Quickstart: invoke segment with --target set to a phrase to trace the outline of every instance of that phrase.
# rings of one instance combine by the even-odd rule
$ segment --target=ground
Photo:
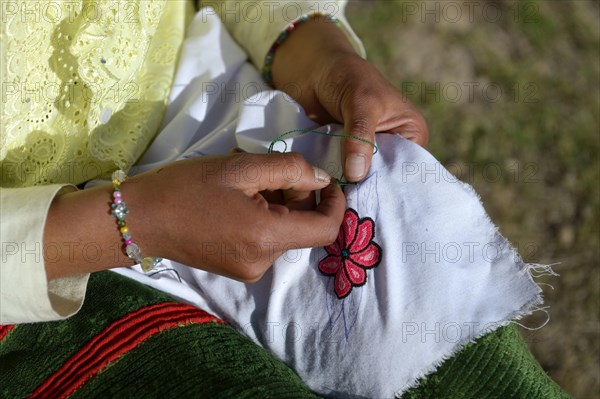
[[[521,330],[533,352],[549,375],[574,397],[583,398],[600,396],[600,230],[600,131],[600,9],[597,1],[442,1],[350,0],[347,12],[348,18],[365,45],[369,58],[389,80],[422,110],[430,126],[431,138],[428,149],[450,170],[475,187],[491,217],[528,263],[551,264],[560,277],[540,277],[537,281],[548,285],[542,285],[550,319],[547,325],[535,331]],[[547,318],[542,311],[522,321],[528,327],[540,326]]]

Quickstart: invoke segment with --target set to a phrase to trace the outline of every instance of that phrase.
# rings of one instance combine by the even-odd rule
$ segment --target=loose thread
[[[294,129],[286,132],[276,137],[270,144],[268,151],[268,153],[272,153],[274,151],[273,149],[276,143],[281,142],[284,144],[283,152],[286,152],[288,148],[288,145],[284,138],[291,135],[296,134],[305,134],[310,133],[322,135],[332,137],[338,137],[348,139],[352,139],[363,142],[372,145],[374,149],[373,155],[378,152],[378,147],[375,143],[360,137],[350,136],[350,135],[330,133],[307,129]],[[350,182],[340,179],[336,179],[336,185],[355,185],[360,184],[357,182]],[[344,177],[342,174],[342,178]]]
[[[173,268],[164,268],[166,269],[161,269],[157,270],[154,272],[147,275],[149,277],[155,276],[155,275],[166,272],[171,271],[175,273],[179,282],[182,282],[181,278],[177,270]]]
[[[550,320],[550,316],[548,311],[549,307],[550,306],[546,306],[544,307],[536,307],[532,310],[535,311],[540,311],[546,314],[546,319],[540,326],[534,327],[529,327],[515,320],[512,320],[512,324],[513,323],[525,329],[530,331],[534,331],[538,330],[542,328],[548,324]]]

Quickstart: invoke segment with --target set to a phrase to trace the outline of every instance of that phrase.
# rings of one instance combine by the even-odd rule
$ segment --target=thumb
[[[370,167],[373,151],[373,145],[368,142],[374,143],[375,132],[379,117],[376,112],[367,112],[354,109],[348,113],[345,125],[345,130],[347,135],[366,140],[364,141],[353,138],[346,138],[342,145],[342,163],[344,170],[344,175],[347,180],[355,182],[363,179],[367,174]]]

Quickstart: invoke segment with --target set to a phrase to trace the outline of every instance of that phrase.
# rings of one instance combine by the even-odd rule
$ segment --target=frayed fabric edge
[[[550,317],[548,310],[551,306],[543,306],[543,299],[541,285],[549,286],[551,289],[555,289],[551,284],[535,282],[535,279],[547,276],[557,277],[560,275],[551,268],[561,263],[554,263],[546,265],[542,264],[526,264],[528,274],[532,282],[537,285],[539,291],[538,292],[539,302],[533,301],[534,303],[530,305],[527,313],[523,313],[509,320],[509,324],[511,322],[529,331],[535,331],[541,329],[549,323]],[[534,327],[530,327],[518,322],[520,320],[524,317],[532,314],[536,312],[542,312],[546,314],[546,319],[540,326]],[[528,304],[524,307],[527,308]]]
[[[560,276],[551,268],[558,263],[546,265],[538,264],[531,264],[520,261],[519,263],[523,266],[522,270],[526,271],[531,283],[535,284],[538,290],[537,294],[528,302],[518,310],[508,314],[502,321],[491,323],[491,327],[485,329],[481,331],[473,337],[457,343],[448,353],[443,356],[423,373],[415,378],[394,394],[394,398],[399,398],[409,390],[420,385],[421,380],[428,377],[441,367],[443,363],[449,360],[459,353],[465,346],[471,343],[476,343],[477,340],[501,327],[514,323],[528,330],[537,330],[543,328],[549,321],[548,310],[549,306],[541,306],[544,304],[541,286],[533,279],[543,276]],[[525,326],[517,321],[538,311],[544,312],[548,316],[545,322],[541,326],[532,328]]]
[[[399,398],[409,390],[420,385],[421,380],[433,374],[442,364],[456,355],[469,343],[475,343],[477,340],[501,327],[504,327],[512,323],[516,324],[530,330],[536,330],[544,327],[549,321],[548,306],[543,307],[543,291],[539,284],[534,279],[544,276],[560,276],[552,268],[556,263],[546,265],[534,263],[525,263],[520,255],[511,244],[508,239],[501,234],[498,227],[484,210],[485,219],[493,228],[492,234],[496,236],[506,245],[512,250],[517,268],[519,273],[527,273],[530,282],[537,288],[537,292],[532,299],[523,305],[517,310],[508,314],[500,321],[492,323],[490,327],[484,329],[471,338],[459,342],[449,351],[422,373],[414,378],[402,388],[394,393],[394,398]],[[542,311],[548,316],[546,320],[541,326],[530,329],[517,321],[538,311]],[[457,183],[466,191],[477,198],[480,206],[485,209],[480,196],[471,185],[457,179]]]

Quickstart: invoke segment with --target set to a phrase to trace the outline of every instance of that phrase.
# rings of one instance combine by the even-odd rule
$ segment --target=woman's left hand
[[[428,129],[425,120],[419,111],[370,64],[356,53],[342,31],[324,18],[316,18],[302,24],[295,29],[277,51],[273,64],[273,76],[275,87],[286,92],[302,105],[307,115],[320,124],[339,122],[343,124],[346,134],[374,142],[375,132],[397,133],[404,137],[424,146],[428,140]],[[359,181],[367,175],[370,166],[373,148],[369,143],[347,138],[343,143],[342,160],[345,178],[350,181]]]

